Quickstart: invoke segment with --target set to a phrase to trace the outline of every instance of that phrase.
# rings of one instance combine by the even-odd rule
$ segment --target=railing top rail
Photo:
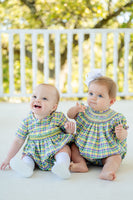
[[[34,33],[41,34],[46,32],[50,34],[51,33],[61,33],[59,34],[65,33],[67,34],[71,32],[73,34],[79,33],[80,32],[84,34],[87,33],[99,32],[100,33],[107,32],[105,33],[116,32],[118,33],[125,32],[123,33],[127,32],[131,33],[133,32],[133,28],[128,28],[112,29],[103,29],[98,28],[94,29],[61,29],[63,30],[57,29],[14,29],[4,30],[0,30],[0,33],[15,33],[13,34],[18,33],[28,33],[30,34],[34,32]]]

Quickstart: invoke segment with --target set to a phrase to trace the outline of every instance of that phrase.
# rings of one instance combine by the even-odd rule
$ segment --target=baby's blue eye
[[[44,97],[43,100],[47,100],[48,99]]]
[[[101,98],[104,97],[100,94],[101,95],[97,95]]]
[[[32,97],[32,98],[36,99],[37,98],[34,94]]]
[[[91,97],[93,94],[92,92],[89,93]]]

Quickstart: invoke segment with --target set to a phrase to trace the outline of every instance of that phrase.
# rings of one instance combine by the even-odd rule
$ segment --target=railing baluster
[[[79,56],[78,54],[79,62],[79,96],[81,94],[82,97],[83,89],[83,45],[84,35],[80,33],[79,34]]]
[[[45,83],[48,83],[49,75],[49,33],[45,31],[44,34],[44,79]]]
[[[57,32],[55,35],[55,84],[58,90],[60,91],[59,85],[60,73],[60,34]]]
[[[71,76],[72,74],[72,40],[73,42],[72,38],[73,34],[70,32],[69,34],[68,32],[67,39],[67,58],[68,72],[68,94],[70,95],[72,93],[72,89],[71,84],[72,80],[71,82],[72,78]]]
[[[0,34],[0,95],[3,95],[3,76],[2,63],[2,47],[1,36],[1,32]]]
[[[124,93],[125,95],[128,94],[128,73],[129,63],[128,59],[129,51],[129,43],[130,39],[129,35],[130,37],[129,33],[125,33],[125,39],[124,37],[125,44],[125,48],[124,63],[125,63],[124,68]]]
[[[21,77],[21,91],[22,95],[25,95],[26,91],[25,76],[25,37],[24,33],[20,33],[20,63],[21,69],[20,67],[21,73],[20,71]]]
[[[12,97],[14,93],[14,61],[13,46],[13,33],[10,33],[9,36],[9,92]]]
[[[37,37],[36,33],[33,32],[32,37],[32,63],[33,77],[33,89],[36,87],[37,83]]]
[[[114,80],[117,84],[117,73],[118,59],[118,47],[117,49],[118,43],[118,33],[116,32],[114,32],[114,45],[113,58],[113,67],[114,65],[113,70],[113,74]]]

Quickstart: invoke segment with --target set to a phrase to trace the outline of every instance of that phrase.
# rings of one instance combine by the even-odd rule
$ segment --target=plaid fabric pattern
[[[27,141],[25,145],[23,150],[23,154],[25,154],[31,156],[39,167],[40,169],[45,170],[50,170],[54,163],[54,155],[66,144],[73,140],[73,136],[74,135],[65,133],[65,129],[64,126],[65,124],[68,120],[63,113],[59,112],[53,112],[52,114],[41,120],[37,119],[35,119],[32,113],[33,112],[30,112],[27,118],[24,119],[21,124],[16,133],[16,134],[19,138],[26,139],[27,137]]]
[[[111,109],[109,109],[105,111],[95,111],[93,110],[89,107],[88,106],[85,112],[86,113],[81,112],[77,115],[76,122],[76,126],[77,128],[75,138],[75,142],[79,149],[81,155],[89,161],[95,164],[100,162],[99,161],[99,160],[112,155],[119,154],[120,154],[123,159],[125,155],[127,150],[127,144],[126,139],[123,141],[118,140],[115,133],[115,128],[118,124],[122,123],[124,128],[127,129],[127,123],[125,118],[122,114],[118,113]]]

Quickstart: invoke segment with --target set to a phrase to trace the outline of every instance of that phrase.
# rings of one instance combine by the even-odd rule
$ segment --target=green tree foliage
[[[133,0],[72,0],[74,1],[66,0],[0,0],[0,29],[72,29],[107,28],[132,28],[133,24]],[[19,92],[20,86],[20,65],[19,58],[20,60],[19,39],[16,34],[14,42],[14,61],[15,87]],[[3,67],[4,90],[8,92],[8,59],[8,42],[6,37],[2,43]],[[31,42],[31,38],[28,34],[25,41],[26,45],[26,73],[29,78],[26,83],[30,93],[30,90],[32,79],[30,71],[31,71],[31,52],[32,48]],[[124,35],[120,35],[119,41],[118,52],[119,52],[118,59],[118,72],[121,73],[121,77],[123,77],[124,61]],[[38,48],[37,56],[38,58],[39,79],[43,80],[42,72],[43,70],[44,55],[41,49],[43,49],[42,43],[43,39],[41,35],[37,38]],[[109,40],[114,36],[109,35],[107,43],[107,73],[111,76],[113,63],[113,58],[111,58],[113,46],[113,39]],[[76,72],[78,67],[76,57],[78,53],[78,39],[77,35],[74,35],[73,40],[73,52],[74,56],[73,65],[73,80],[79,79]],[[67,41],[64,36],[62,36],[61,55],[61,72],[63,75],[66,67],[67,47]],[[51,78],[55,77],[54,76],[54,54],[55,56],[54,47],[55,43],[53,34],[50,37],[50,64],[49,62]],[[133,56],[130,52],[129,66],[130,64],[130,84],[132,84],[133,76],[133,69],[132,65],[133,61]],[[83,63],[85,67],[88,65],[89,61],[88,54],[87,55],[84,47],[84,59]],[[97,36],[96,41],[96,48],[99,49],[101,45],[101,41],[100,36]],[[96,56],[96,63],[97,67],[100,67],[100,54]],[[133,35],[131,35],[130,42],[130,47],[131,53],[133,48]],[[86,34],[83,46],[86,46],[86,43],[89,42],[89,35]],[[119,80],[119,91],[122,91],[122,87]],[[88,68],[84,69],[84,75],[88,70]],[[64,88],[65,91],[65,85]]]
[[[74,1],[66,0],[58,0],[60,1],[52,0],[0,0],[0,8],[1,16],[0,14],[1,22],[1,27],[6,26],[9,28],[14,29],[19,28],[17,29],[22,29],[26,28],[30,29],[34,28],[35,29],[41,28],[45,29],[58,28],[72,29],[93,28],[106,28],[110,27],[113,28],[117,28],[132,27],[133,7],[133,0],[122,0],[124,1],[118,0],[78,0]],[[119,22],[118,18],[122,17],[123,18],[121,22]]]

